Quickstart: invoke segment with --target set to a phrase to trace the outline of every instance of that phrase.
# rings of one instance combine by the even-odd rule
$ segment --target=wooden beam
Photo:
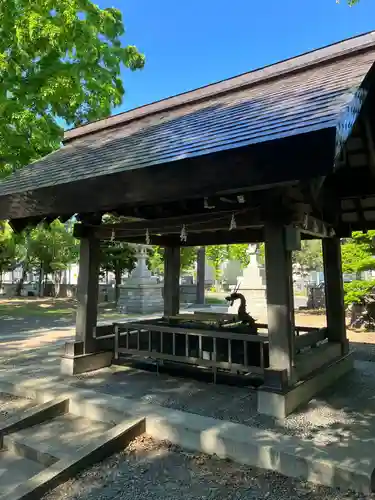
[[[158,165],[146,165],[139,168],[108,174],[108,169],[103,169],[102,175],[76,180],[66,172],[66,183],[59,185],[55,184],[55,179],[48,179],[48,186],[40,188],[30,185],[26,192],[21,191],[0,197],[0,215],[2,219],[21,218],[54,214],[110,211],[123,204],[130,206],[154,205],[183,199],[207,197],[239,192],[243,193],[245,189],[253,190],[278,185],[328,174],[332,171],[336,132],[335,126],[327,129],[286,137],[275,137],[271,140],[241,147],[234,147],[216,152],[203,151],[198,155]],[[110,166],[113,159],[111,148],[104,148],[102,162]]]
[[[152,235],[150,237],[150,245],[188,247],[197,246],[224,245],[238,243],[254,243],[263,241],[263,228],[255,228],[257,229],[237,230],[229,231],[229,230],[213,232],[215,231],[200,233],[188,233],[187,242],[181,242],[179,235],[156,236]],[[130,243],[145,244],[145,239],[143,235],[142,237],[127,237],[119,238],[119,241],[124,241]]]
[[[367,115],[363,120],[363,124],[364,132],[366,140],[367,148],[367,153],[369,165],[369,167],[373,175],[375,176],[375,146],[373,134],[371,124]]]
[[[184,224],[189,234],[217,231],[228,231],[231,227],[232,218],[234,217],[237,229],[242,230],[264,226],[265,222],[270,220],[282,224],[289,224],[294,221],[291,218],[293,212],[286,202],[281,203],[282,193],[278,196],[264,197],[263,204],[252,208],[246,208],[239,210],[214,211],[167,218],[123,222],[115,224],[102,224],[99,228],[87,223],[74,231],[77,238],[89,234],[96,238],[103,240],[110,239],[122,240],[141,239],[142,244],[147,232],[150,235],[165,236],[180,235]]]
[[[297,226],[302,233],[308,234],[316,238],[323,238],[333,236],[332,227],[331,227],[323,221],[314,217],[313,217],[308,214],[300,214],[298,223],[297,221]]]
[[[119,223],[115,224],[104,224],[96,231],[100,231],[100,237],[106,233],[110,235],[113,229],[120,234],[123,232],[130,234],[135,234],[138,232],[143,232],[147,230],[169,234],[175,232],[180,232],[182,225],[189,226],[190,231],[204,229],[213,229],[225,227],[229,228],[232,215],[235,213],[237,224],[246,227],[261,223],[261,217],[258,206],[258,210],[242,210],[237,213],[232,210],[209,212],[205,212],[196,214],[158,219]]]

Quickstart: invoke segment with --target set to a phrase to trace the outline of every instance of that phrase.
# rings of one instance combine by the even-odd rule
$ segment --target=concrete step
[[[22,484],[35,475],[40,473],[44,468],[44,466],[37,462],[28,459],[7,450],[0,451],[0,496],[9,494],[13,490],[20,484]]]
[[[99,437],[106,431],[114,426],[109,423],[97,421],[74,415],[68,413],[54,418],[50,420],[34,426],[12,433],[4,438],[4,446],[11,448],[10,443],[14,447],[14,443],[38,452],[40,457],[44,454],[54,457],[58,460],[68,458],[76,451]],[[39,460],[29,453],[27,457]]]

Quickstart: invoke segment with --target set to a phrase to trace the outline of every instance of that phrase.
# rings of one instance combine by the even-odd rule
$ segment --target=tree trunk
[[[214,283],[215,291],[218,292],[221,290],[221,285],[220,281],[221,277],[221,273],[220,264],[215,264],[214,269]]]
[[[38,291],[39,297],[43,297],[44,293],[43,286],[43,266],[41,262],[39,268],[38,286]]]
[[[61,271],[58,271],[54,273],[54,297],[56,298],[59,296],[60,292],[61,275]]]
[[[23,289],[25,278],[26,280],[26,270],[23,266],[22,275],[22,277],[21,278],[17,284],[16,289],[16,296],[19,297],[20,297]]]
[[[120,294],[120,288],[119,288],[121,284],[121,272],[120,270],[116,270],[115,273],[115,301],[117,306],[119,300]]]

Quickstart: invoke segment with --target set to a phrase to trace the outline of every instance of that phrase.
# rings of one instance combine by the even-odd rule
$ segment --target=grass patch
[[[54,316],[61,316],[72,315],[76,310],[72,308],[58,309],[44,309],[32,308],[28,306],[24,306],[20,305],[18,306],[14,306],[0,305],[0,316],[28,317],[33,317]]]
[[[27,317],[63,316],[72,315],[75,311],[75,302],[70,299],[63,300],[49,299],[36,299],[32,300],[28,299],[11,299],[9,300],[2,300],[0,303],[0,316]]]
[[[207,297],[205,298],[205,302],[206,304],[215,305],[225,305],[227,302],[223,299],[216,297]]]
[[[45,318],[74,317],[76,310],[76,302],[74,299],[30,298],[19,298],[15,299],[4,299],[0,300],[0,317],[26,318],[31,317]],[[104,319],[119,316],[114,303],[104,303],[98,305],[98,316]]]
[[[115,310],[111,311],[101,312],[99,311],[98,313],[99,317],[104,319],[106,318],[110,318],[122,316],[128,316],[126,317],[130,316],[126,314],[122,314]]]

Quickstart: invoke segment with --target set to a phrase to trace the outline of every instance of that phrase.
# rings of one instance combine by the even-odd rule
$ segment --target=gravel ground
[[[33,405],[32,400],[15,396],[7,393],[0,392],[0,422],[4,420],[12,415],[17,412],[20,412]]]
[[[350,347],[354,357],[355,360],[374,362],[375,360],[375,346],[374,344],[364,343],[351,342]]]
[[[375,499],[373,495],[367,496],[352,492],[344,492],[285,477],[275,473],[240,465],[210,457],[206,455],[189,453],[167,442],[157,442],[145,435],[133,441],[126,450],[85,471],[75,478],[60,486],[43,497],[43,500],[135,500],[139,499],[156,500],[196,500],[200,499],[215,500],[260,500],[264,499],[281,500],[297,499],[312,500],[344,500],[357,499],[366,500]]]
[[[375,434],[375,363],[371,362],[356,361],[356,370],[348,374],[335,385],[330,387],[307,405],[299,409],[282,421],[257,413],[256,391],[248,387],[235,387],[226,385],[209,383],[191,379],[173,377],[162,374],[157,376],[153,373],[138,370],[108,373],[102,376],[87,374],[76,379],[73,385],[90,388],[102,392],[136,399],[174,409],[264,429],[271,429],[321,444],[340,442],[340,446],[352,444],[356,440],[372,441]]]

